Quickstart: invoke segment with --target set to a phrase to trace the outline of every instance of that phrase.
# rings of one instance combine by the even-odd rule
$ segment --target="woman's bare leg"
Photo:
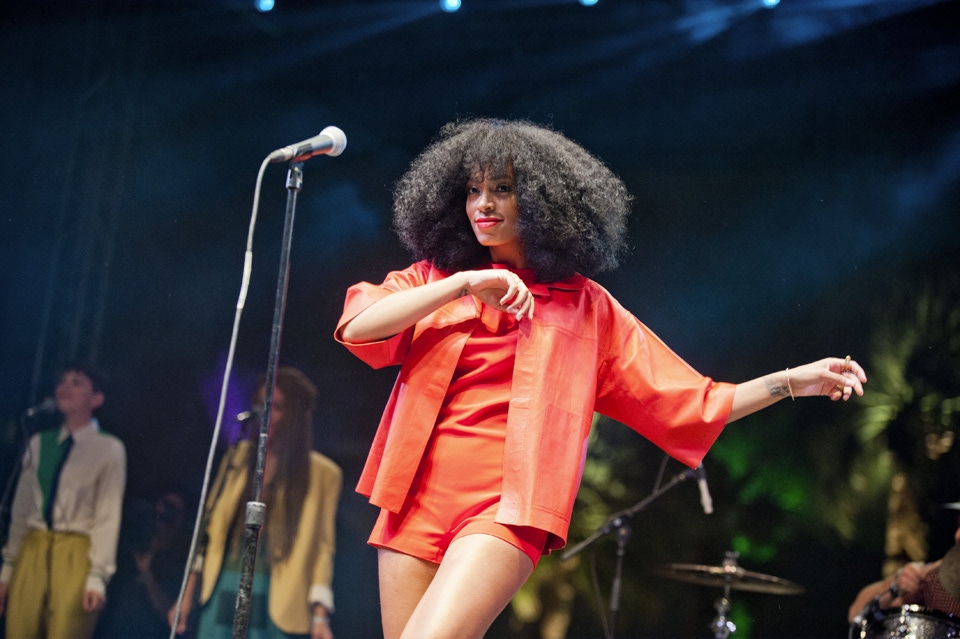
[[[438,569],[407,620],[401,635],[402,639],[481,639],[484,633],[529,577],[535,567],[529,557],[518,548],[496,537],[479,533],[465,536],[456,540],[451,544]],[[416,581],[406,586],[408,591],[419,591],[423,581]],[[403,585],[397,583],[392,589],[395,594]]]
[[[392,550],[381,548],[378,552],[379,584],[382,622],[385,639],[399,639],[409,619],[434,577],[439,565]]]

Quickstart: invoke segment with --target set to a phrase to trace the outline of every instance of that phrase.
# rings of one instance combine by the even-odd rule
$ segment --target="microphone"
[[[27,409],[24,414],[24,417],[30,418],[38,414],[46,414],[55,412],[57,408],[56,400],[52,397],[48,397],[38,404]]]
[[[872,621],[879,620],[879,614],[881,610],[880,602],[883,597],[889,595],[892,600],[898,598],[901,594],[895,579],[888,589],[881,592],[875,596],[865,605],[863,609],[852,621],[852,625],[861,625],[866,621]]]
[[[701,463],[697,468],[697,480],[700,493],[700,499],[705,514],[713,514],[713,506],[712,499],[709,492],[705,471],[703,464]]]
[[[249,420],[259,418],[263,412],[261,407],[256,407],[249,410],[241,412],[236,416],[236,420],[240,423],[243,424]]]
[[[296,144],[286,146],[271,153],[268,157],[268,162],[282,162],[287,161],[300,162],[316,155],[323,154],[334,156],[340,155],[345,149],[347,142],[345,134],[342,130],[334,126],[327,126],[318,135]]]

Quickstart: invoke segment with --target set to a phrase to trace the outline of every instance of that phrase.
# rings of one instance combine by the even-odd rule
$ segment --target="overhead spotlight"
[[[597,4],[598,0],[579,0],[579,3],[584,6],[593,6]]]
[[[779,4],[779,0],[761,0],[764,7],[768,8],[772,8],[778,5]]]
[[[440,0],[440,5],[442,10],[446,12],[451,13],[455,12],[459,10],[461,6],[460,0]]]
[[[256,7],[258,11],[263,12],[268,12],[273,9],[275,4],[273,0],[256,0]]]

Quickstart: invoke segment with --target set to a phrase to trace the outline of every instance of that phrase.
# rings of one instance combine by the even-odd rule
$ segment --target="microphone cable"
[[[188,581],[196,559],[198,540],[205,526],[206,517],[201,515],[207,513],[206,500],[209,489],[210,478],[225,409],[226,400],[239,331],[240,322],[247,297],[252,269],[253,241],[261,195],[262,180],[266,169],[271,161],[269,157],[264,159],[257,174],[251,215],[250,219],[239,295],[237,301],[233,325],[224,372],[215,424],[205,468],[204,475],[190,547],[173,618],[171,624],[169,639],[175,639],[180,620],[183,602]]]

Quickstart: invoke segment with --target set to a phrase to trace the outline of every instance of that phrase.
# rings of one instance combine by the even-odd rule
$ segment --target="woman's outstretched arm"
[[[844,359],[838,358],[828,358],[754,379],[737,385],[728,423],[765,408],[786,397],[826,396],[835,401],[842,399],[847,400],[855,393],[859,396],[863,396],[863,385],[867,380],[864,370],[857,362],[848,357]]]

